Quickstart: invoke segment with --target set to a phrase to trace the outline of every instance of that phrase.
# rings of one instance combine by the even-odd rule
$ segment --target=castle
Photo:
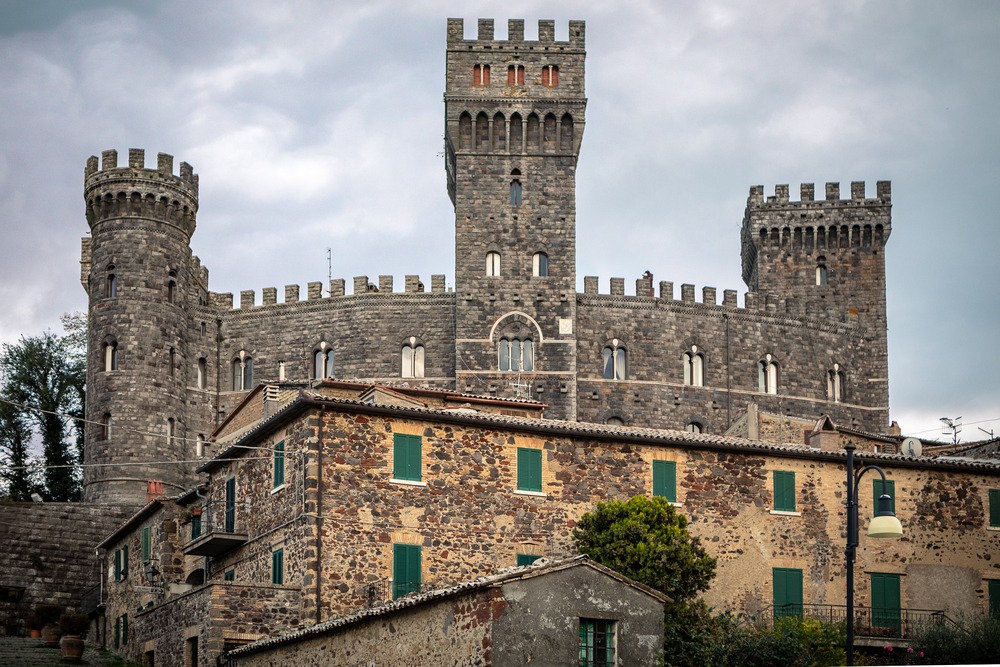
[[[149,479],[162,480],[166,493],[184,492],[194,484],[196,463],[210,456],[209,436],[252,388],[260,383],[332,378],[389,383],[543,402],[549,418],[724,434],[751,403],[772,413],[814,419],[822,415],[860,431],[883,433],[889,421],[884,246],[890,232],[890,183],[879,181],[871,198],[863,182],[851,183],[850,196],[842,198],[838,183],[826,183],[825,198],[816,199],[813,184],[803,184],[796,202],[783,184],[766,198],[762,186],[751,187],[742,226],[742,269],[748,290],[741,308],[736,291],[703,287],[699,302],[693,285],[655,282],[648,273],[635,281],[635,293],[626,295],[624,278],[610,278],[610,293],[600,293],[598,277],[585,276],[583,293],[576,293],[575,172],[586,121],[584,21],[570,21],[568,41],[555,41],[554,21],[539,21],[538,40],[524,40],[524,21],[510,20],[507,40],[495,40],[493,20],[479,20],[477,39],[464,40],[462,19],[448,21],[445,105],[445,166],[447,191],[455,206],[455,289],[446,291],[444,274],[431,276],[429,292],[419,276],[407,276],[403,291],[394,290],[392,276],[356,277],[349,295],[342,280],[309,283],[303,300],[296,285],[286,286],[281,303],[275,288],[241,291],[239,299],[210,291],[208,271],[191,249],[198,207],[198,177],[186,162],[175,175],[172,156],[159,153],[155,168],[146,168],[144,151],[131,149],[124,167],[113,150],[87,160],[84,196],[90,236],[83,239],[81,279],[89,297],[88,420],[103,425],[86,434],[85,464],[84,472],[85,501],[142,504]]]

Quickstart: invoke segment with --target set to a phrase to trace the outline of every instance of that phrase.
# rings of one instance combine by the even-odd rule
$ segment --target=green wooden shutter
[[[284,485],[285,474],[284,447],[284,442],[283,440],[275,445],[273,453],[273,488],[277,488]]]
[[[525,491],[542,492],[542,451],[537,449],[525,448],[518,448],[517,453],[517,489]]]
[[[873,479],[873,501],[872,517],[878,507],[878,500],[881,495],[885,494],[890,496],[892,500],[891,505],[891,510],[895,513],[895,505],[896,495],[894,489],[894,480],[886,480],[885,486],[880,478]]]
[[[393,473],[393,478],[410,481],[421,481],[422,477],[422,439],[420,435],[394,434]]]
[[[191,539],[193,540],[201,536],[202,520],[202,516],[193,516],[191,520]]]
[[[235,569],[231,569],[224,572],[224,581],[235,581]]]
[[[283,584],[283,549],[279,548],[272,552],[272,583],[280,585]]]
[[[122,637],[121,641],[122,645],[127,644],[128,640],[128,618],[127,614],[123,614],[121,618],[121,629]]]
[[[121,573],[121,549],[116,549],[114,553],[114,578],[115,582],[119,582],[122,578]]]
[[[774,493],[774,510],[779,511],[787,511],[792,512],[796,511],[795,492],[795,473],[791,471],[773,471]]]
[[[802,573],[801,569],[785,568],[773,568],[772,574],[774,617],[793,616],[801,616],[803,599],[802,592]]]
[[[115,621],[114,646],[116,649],[120,647],[121,627],[121,618],[116,616]]]
[[[898,633],[900,626],[901,607],[900,602],[900,575],[894,574],[871,573],[872,612],[872,626],[895,629]]]
[[[516,554],[516,565],[520,567],[530,565],[537,560],[542,556],[528,554]]]
[[[669,502],[676,502],[676,463],[672,461],[667,461],[653,460],[653,496],[666,498]]]
[[[394,544],[393,551],[393,600],[412,592],[419,592],[421,583],[421,549],[420,545]]]
[[[224,531],[228,533],[235,532],[236,487],[236,480],[234,476],[226,480],[225,489],[225,503],[224,526]]]
[[[129,551],[127,544],[122,546],[122,558],[121,575],[122,579],[128,578],[128,572],[129,566],[128,561],[128,557]]]
[[[1000,619],[1000,580],[988,580],[989,616],[995,619]]]
[[[1000,489],[989,489],[989,507],[990,527],[1000,527]]]
[[[149,563],[151,559],[151,528],[147,526],[142,528],[141,533],[141,543],[142,559],[143,563]]]

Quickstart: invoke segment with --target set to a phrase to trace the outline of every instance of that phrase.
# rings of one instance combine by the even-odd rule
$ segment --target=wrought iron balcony
[[[418,594],[432,588],[415,582],[403,582],[395,583],[389,578],[362,585],[367,608],[376,607],[408,595]]]
[[[856,638],[908,640],[916,630],[940,624],[958,625],[941,610],[911,609],[889,609],[865,607],[855,607],[855,634]],[[846,620],[846,605],[798,604],[787,604],[781,606],[769,607],[754,617],[756,622],[770,624],[787,617],[809,618],[835,624]]]

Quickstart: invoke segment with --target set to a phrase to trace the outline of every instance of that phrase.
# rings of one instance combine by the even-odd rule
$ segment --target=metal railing
[[[913,609],[904,608],[896,609],[887,609],[867,607],[855,607],[854,613],[855,627],[855,636],[859,638],[882,638],[909,639],[916,630],[940,624],[949,624],[956,627],[961,627],[941,610]],[[767,608],[757,616],[758,622],[764,622],[771,625],[782,618],[793,617],[813,619],[833,624],[846,620],[846,605],[806,604],[787,604]]]
[[[386,579],[369,583],[362,586],[366,606],[370,608],[379,606],[408,595],[418,594],[429,588],[414,582],[403,582],[395,583],[391,580]]]

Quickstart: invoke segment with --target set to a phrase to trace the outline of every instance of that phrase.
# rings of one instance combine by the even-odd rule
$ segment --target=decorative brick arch
[[[532,337],[538,345],[544,343],[544,338],[541,329],[536,320],[524,312],[518,311],[512,311],[499,317],[491,329],[488,337],[491,342],[496,343],[498,340],[498,335],[511,324],[520,323],[532,328]]]

